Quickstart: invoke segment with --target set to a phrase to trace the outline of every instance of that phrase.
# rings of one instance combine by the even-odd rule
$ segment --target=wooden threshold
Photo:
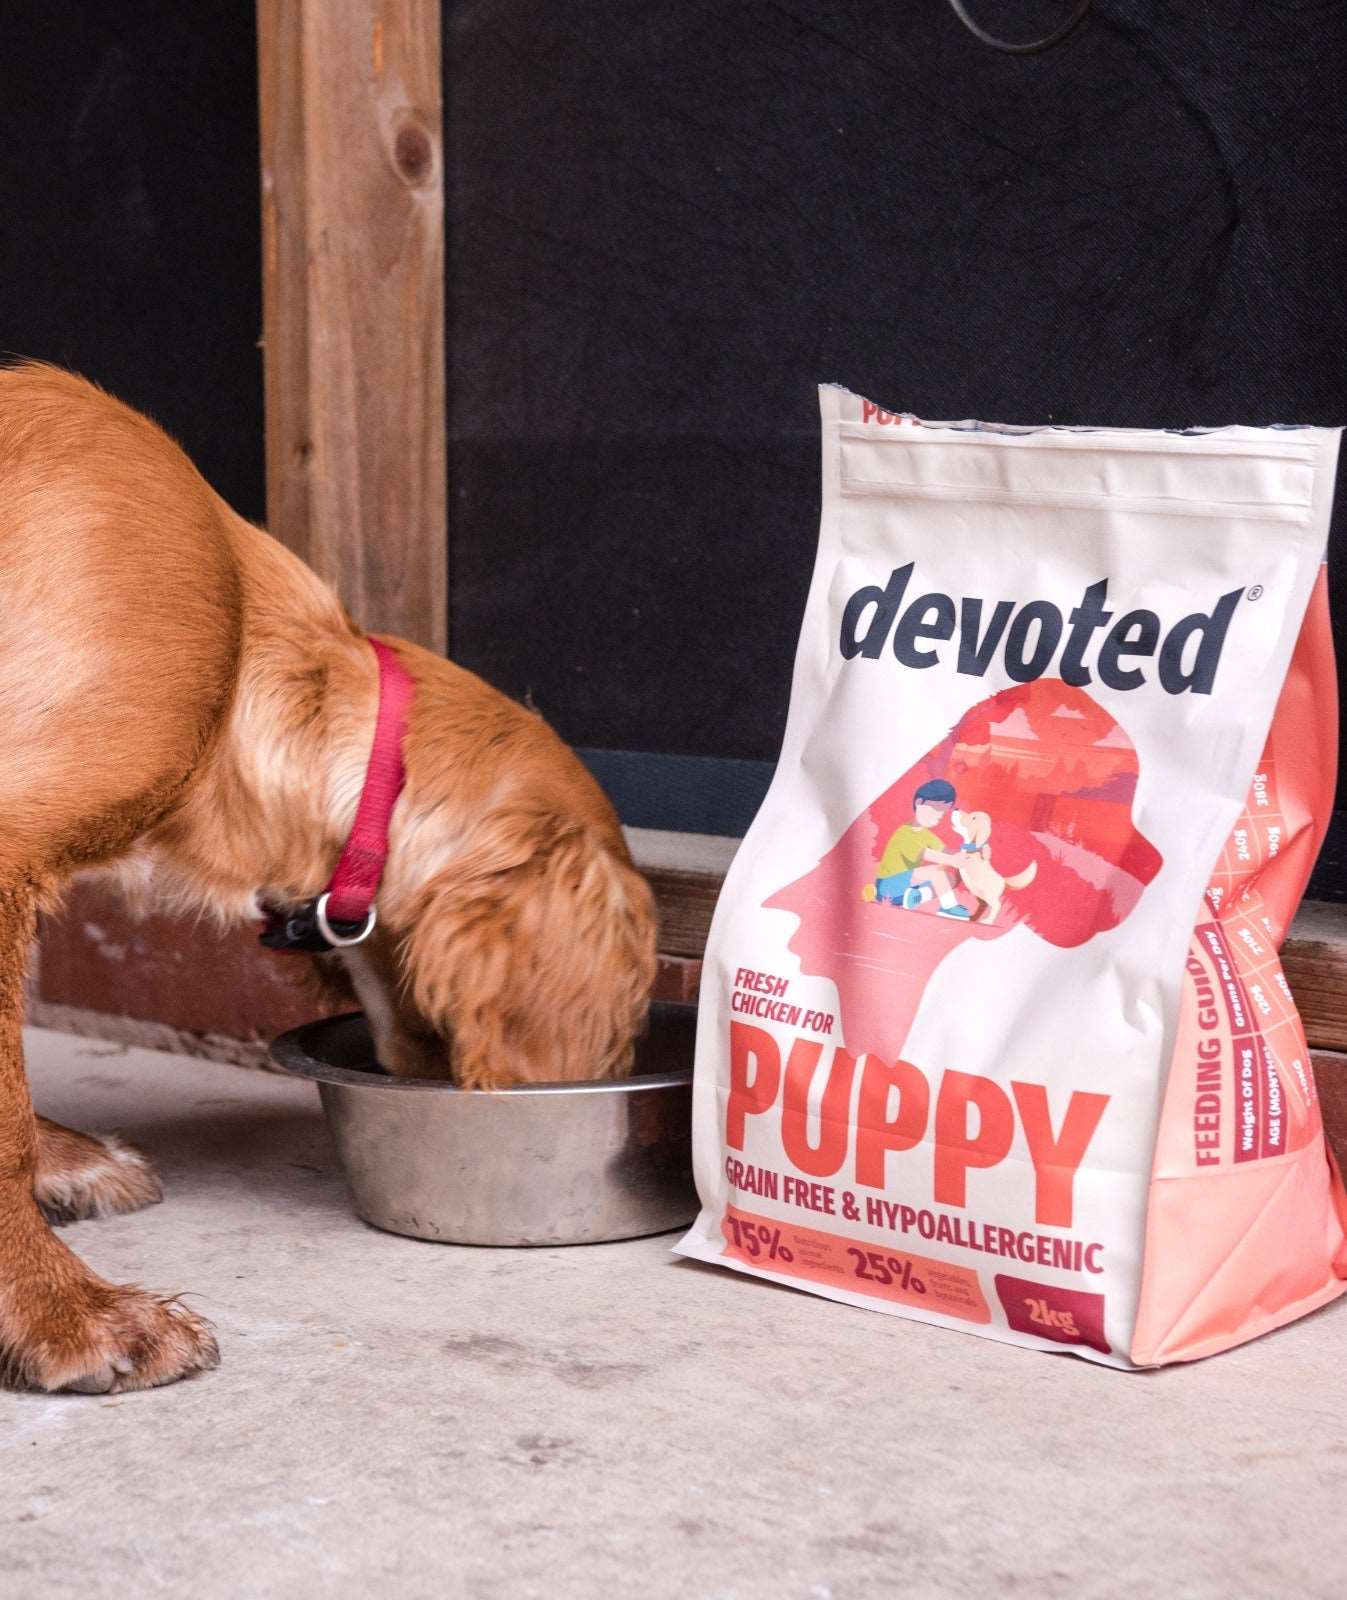
[[[1307,901],[1301,905],[1281,951],[1282,965],[1304,1023],[1309,1042],[1315,1049],[1347,1051],[1347,904]]]
[[[703,954],[712,915],[721,885],[740,841],[720,836],[625,828],[625,832],[634,860],[654,888],[660,919],[660,952],[668,956],[700,958]]]
[[[661,920],[660,950],[671,956],[698,958],[703,954],[716,899],[739,840],[717,836],[626,829],[634,858],[655,889]],[[1308,901],[1301,907],[1281,951],[1283,966],[1302,1016],[1311,1047],[1322,1050],[1347,1051],[1347,905]]]

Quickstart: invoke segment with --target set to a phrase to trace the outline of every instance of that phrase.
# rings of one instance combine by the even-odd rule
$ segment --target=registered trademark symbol
[[[1247,598],[1251,601],[1255,601],[1259,599],[1264,592],[1262,584],[1255,584],[1248,589],[1247,594]]]

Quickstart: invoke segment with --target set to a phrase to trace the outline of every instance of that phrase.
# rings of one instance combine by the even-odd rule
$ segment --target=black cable
[[[971,18],[962,0],[948,0],[952,10],[965,27],[981,42],[1003,52],[1022,55],[1046,51],[1066,39],[1075,29],[1089,10],[1092,0],[1079,0],[1075,11],[1065,23],[1052,33],[1035,41],[1023,43],[1008,42],[990,34]]]

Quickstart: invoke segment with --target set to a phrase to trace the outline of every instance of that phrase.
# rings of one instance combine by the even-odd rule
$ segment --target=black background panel
[[[1068,43],[1040,57],[1008,58],[971,39],[941,0],[770,3],[494,0],[446,7],[451,478],[451,634],[455,656],[543,710],[572,742],[597,749],[771,764],[779,747],[818,518],[817,381],[836,380],[885,404],[933,417],[1147,427],[1347,421],[1347,93],[1347,6],[1182,7],[1102,0]],[[986,10],[1004,36],[1033,37],[1061,19],[1065,0],[1003,0]],[[1338,612],[1347,607],[1347,569],[1333,569]]]

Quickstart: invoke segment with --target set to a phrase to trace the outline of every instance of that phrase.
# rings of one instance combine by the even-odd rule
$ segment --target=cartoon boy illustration
[[[958,855],[948,851],[933,829],[956,802],[956,790],[946,779],[931,779],[917,787],[913,797],[914,823],[901,825],[890,837],[879,862],[875,880],[861,891],[865,900],[898,905],[911,911],[933,897],[939,901],[938,915],[955,920],[971,921],[971,913],[955,898],[953,869],[958,867]]]

